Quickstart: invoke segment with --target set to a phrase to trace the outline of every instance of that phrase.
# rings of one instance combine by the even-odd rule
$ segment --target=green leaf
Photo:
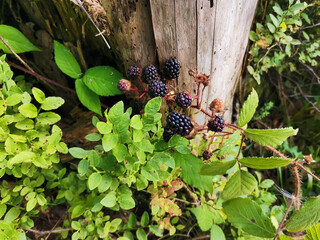
[[[92,91],[84,84],[82,79],[76,79],[75,84],[76,92],[80,102],[87,108],[93,112],[94,112],[102,116],[100,100],[98,95]]]
[[[227,170],[234,166],[236,162],[236,160],[226,161],[222,161],[219,160],[211,162],[209,164],[205,164],[201,169],[199,173],[201,175],[203,175],[212,176],[225,174]]]
[[[20,94],[13,94],[9,96],[8,97],[6,100],[7,105],[10,106],[14,106],[18,104],[22,99],[22,94],[18,93]]]
[[[28,202],[26,206],[26,211],[29,212],[30,211],[36,206],[37,202],[36,198],[31,198]]]
[[[7,205],[5,204],[0,204],[0,220],[5,213],[7,209]],[[149,218],[149,215],[148,216]]]
[[[78,167],[78,171],[80,176],[84,176],[86,174],[89,167],[89,163],[87,159],[83,159],[79,162]]]
[[[111,123],[115,123],[120,120],[121,117],[124,113],[124,105],[123,101],[121,101],[112,106],[108,112],[108,119],[109,119]]]
[[[18,108],[20,113],[24,116],[30,118],[34,118],[36,117],[38,113],[37,114],[37,110],[36,106],[31,103],[26,103],[24,104],[23,104]]]
[[[19,217],[21,210],[20,212],[19,208],[15,207],[12,207],[6,214],[4,218],[4,220],[8,222],[12,222],[14,220]]]
[[[45,99],[45,95],[43,91],[35,87],[32,88],[32,92],[34,96],[34,97],[38,103],[42,104]]]
[[[72,78],[77,79],[82,73],[80,66],[75,58],[71,52],[62,44],[54,40],[54,49],[55,61],[57,65],[63,73],[64,73]]]
[[[20,31],[13,27],[6,25],[0,25],[0,34],[7,43],[13,50],[16,53],[20,53],[32,51],[40,51],[40,49],[34,46]],[[1,40],[0,43],[0,49],[1,49],[6,53],[12,53],[5,45]]]
[[[141,226],[143,227],[147,227],[149,223],[150,219],[149,215],[147,211],[144,211],[142,215],[141,219],[140,223],[141,221]]]
[[[296,130],[291,127],[287,128],[273,129],[248,129],[244,130],[245,135],[252,140],[263,146],[269,145],[273,147],[275,147],[282,144],[288,137],[296,135],[298,131],[298,129],[296,129]]]
[[[252,118],[255,112],[258,105],[259,99],[259,98],[254,88],[252,91],[245,102],[244,103],[242,108],[240,112],[240,115],[238,121],[238,126],[240,127],[244,127]]]
[[[279,27],[280,23],[276,17],[272,14],[269,14],[270,17],[272,22],[275,26],[275,27]]]
[[[173,157],[169,154],[164,152],[158,152],[154,154],[154,155],[149,162],[150,164],[154,165],[158,165],[160,167],[163,163],[170,167],[171,169],[175,168],[175,161]]]
[[[269,23],[267,23],[267,26],[268,28],[271,33],[275,33],[276,28],[275,27],[273,24]]]
[[[152,153],[154,150],[154,145],[150,143],[150,141],[146,139],[143,139],[139,142],[135,142],[134,145],[139,149],[145,152],[147,152]]]
[[[60,115],[57,114],[53,112],[43,112],[45,113],[40,113],[37,118],[37,123],[41,125],[52,125],[60,121],[61,119]]]
[[[69,153],[75,158],[81,159],[87,157],[89,153],[89,151],[83,149],[78,147],[71,147],[73,148],[69,148]]]
[[[131,118],[130,125],[131,127],[135,129],[139,129],[139,130],[143,128],[143,124],[139,115],[135,115]]]
[[[215,216],[213,212],[212,213],[206,204],[203,205],[189,210],[195,215],[199,226],[202,231],[208,231],[211,227],[213,224],[213,220]]]
[[[161,97],[157,97],[152,99],[146,104],[145,109],[145,113],[148,115],[153,115],[158,112],[159,112],[159,111],[161,107],[162,98]]]
[[[15,126],[17,128],[23,130],[29,130],[34,128],[34,124],[33,120],[29,119],[28,120],[27,118],[23,120],[16,123]]]
[[[118,71],[112,67],[108,66],[97,66],[87,70],[83,78],[83,81],[89,89],[96,93],[97,95],[102,96],[113,96],[121,93],[117,88],[117,84],[119,80],[123,78],[123,75]]]
[[[149,164],[145,165],[147,166],[142,167],[141,173],[143,177],[150,181],[159,181],[159,175],[155,168]]]
[[[295,160],[293,159],[285,159],[277,157],[264,158],[260,157],[244,157],[246,158],[239,159],[239,162],[245,166],[248,167],[258,169],[272,169],[285,166],[289,164],[291,162]]]
[[[79,204],[75,206],[72,211],[71,218],[71,219],[79,217],[79,216],[83,215],[84,211],[85,213],[86,207],[86,206]]]
[[[306,4],[302,3],[297,3],[293,5],[289,8],[289,11],[293,12],[296,11],[301,10],[304,6]]]
[[[257,182],[253,175],[246,171],[240,170],[238,170],[228,181],[224,189],[223,188],[222,197],[223,199],[227,200],[238,197],[251,194],[256,187],[257,187]]]
[[[118,162],[122,162],[124,160],[128,153],[127,147],[123,144],[117,144],[112,150],[113,155],[115,156]]]
[[[242,131],[238,130],[234,132],[223,145],[220,150],[217,156],[221,156],[231,153],[234,148],[239,141],[240,141],[241,137],[241,132]]]
[[[286,226],[287,230],[290,232],[296,232],[304,230],[319,222],[320,218],[320,196],[316,197],[312,197],[306,200],[301,209],[295,212],[291,218],[289,220]]]
[[[320,238],[320,223],[316,225],[315,225],[310,228],[306,230],[306,234],[307,233],[304,239],[307,240],[319,240]]]
[[[176,167],[180,166],[182,170],[181,173],[181,177],[185,183],[189,184],[200,189],[208,191],[212,193],[213,189],[212,176],[205,176],[199,175],[199,170],[203,167],[204,163],[200,159],[196,157],[192,154],[183,154],[175,152],[173,155],[174,158],[176,163]]]
[[[111,192],[107,194],[100,202],[103,206],[110,208],[115,206],[116,204],[116,196],[114,192]]]
[[[0,116],[6,113],[7,105],[6,101],[4,100],[0,100]]]
[[[119,196],[119,200],[120,206],[122,209],[127,210],[131,209],[135,207],[135,202],[133,198],[132,197],[132,196],[126,194],[122,194]]]
[[[136,232],[137,239],[140,240],[147,240],[147,236],[145,232],[142,228],[139,228]]]
[[[210,233],[210,240],[226,240],[225,235],[223,231],[218,225],[214,224],[213,225],[211,228]]]
[[[118,141],[118,136],[114,134],[110,133],[105,135],[104,135],[102,139],[102,144],[104,151],[108,152],[109,151],[111,150],[117,145]]]
[[[7,166],[12,166],[12,165],[24,162],[31,162],[36,156],[37,155],[33,152],[25,151],[23,151],[19,153],[9,160],[7,164],[9,165]]]
[[[58,108],[63,105],[65,101],[60,97],[46,97],[41,106],[43,110],[53,110]]]
[[[260,206],[254,201],[247,198],[237,198],[223,203],[223,209],[232,225],[236,227],[241,229],[247,233],[254,236],[266,238],[271,238],[275,236],[276,230],[271,221],[263,212]]]
[[[97,141],[101,140],[101,135],[98,133],[91,133],[85,136],[85,138],[86,140],[91,141]]]
[[[96,123],[96,128],[98,129],[99,133],[103,134],[107,134],[111,133],[112,129],[112,124],[103,122],[101,122],[100,121]]]
[[[92,190],[98,187],[101,183],[102,178],[100,174],[98,173],[93,173],[89,176],[88,181],[88,186],[90,190]]]

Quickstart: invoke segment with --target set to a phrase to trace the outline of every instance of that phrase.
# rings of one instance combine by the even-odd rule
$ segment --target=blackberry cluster
[[[128,72],[128,77],[131,79],[135,79],[139,77],[140,73],[140,68],[135,65],[133,66],[132,66],[128,69],[127,74]]]
[[[164,97],[166,94],[168,89],[166,85],[161,81],[156,80],[152,80],[149,84],[149,93],[152,98],[157,97]]]
[[[176,100],[177,105],[182,108],[188,108],[191,104],[192,100],[191,96],[185,93],[179,93],[176,97],[175,102]]]
[[[123,92],[128,91],[130,90],[131,86],[131,82],[125,79],[121,79],[121,81],[120,79],[117,85],[117,88],[121,91]]]
[[[209,160],[213,154],[212,153],[212,152],[208,150],[204,150],[203,153],[203,155],[202,155],[204,159],[205,160]]]
[[[165,127],[164,130],[163,134],[163,138],[165,142],[168,142],[170,139],[174,134],[173,130],[172,132],[168,127]]]
[[[221,117],[217,116],[216,115],[214,120],[209,121],[207,125],[209,130],[216,132],[221,132],[223,130],[224,126],[224,121]]]
[[[182,136],[185,136],[189,134],[193,128],[193,126],[189,117],[183,115],[176,112],[172,112],[174,113],[170,113],[167,117],[167,127],[173,132],[178,134]]]
[[[180,64],[176,58],[171,58],[165,62],[164,70],[164,74],[166,78],[170,79],[177,78],[179,76],[180,72]]]
[[[152,81],[157,79],[158,77],[158,73],[156,67],[152,65],[147,65],[149,66],[144,67],[142,71],[142,80],[147,83],[151,82]]]

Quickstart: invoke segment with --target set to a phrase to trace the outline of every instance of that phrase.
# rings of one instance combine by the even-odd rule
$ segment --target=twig
[[[265,148],[271,151],[277,155],[282,158],[287,159],[287,157],[274,148],[268,145],[263,147],[265,147]]]
[[[301,61],[298,61],[307,68],[316,78],[318,83],[320,83],[320,78],[310,66],[306,64]]]
[[[67,228],[63,229],[50,230],[46,231],[41,231],[33,229],[24,229],[27,231],[32,232],[40,236],[45,235],[52,233],[58,233],[66,231],[72,231],[75,229],[70,228]]]
[[[306,29],[312,28],[315,27],[320,26],[320,23],[316,23],[318,24],[312,24],[314,25],[307,26],[303,28],[299,29],[299,31]]]
[[[196,194],[193,193],[187,186],[183,181],[182,183],[183,187],[188,193],[193,200],[195,204],[195,205],[199,206],[200,204],[200,202],[197,197]]]
[[[314,178],[318,181],[320,182],[320,178],[318,177],[307,169],[301,164],[300,163],[296,163],[298,167],[304,170],[305,171]]]
[[[197,237],[191,239],[191,240],[195,240],[206,239],[210,239],[210,235],[205,235]]]
[[[49,234],[46,236],[45,240],[48,240],[52,232],[53,230],[54,232],[54,230],[58,225],[61,221],[62,219],[61,217],[55,224],[52,228]]]
[[[275,237],[274,236],[273,240],[276,240],[279,235],[282,228],[285,220],[286,220],[288,214],[293,204],[293,200],[290,199],[289,201],[288,199],[289,203],[287,209],[277,229]]]
[[[9,45],[4,39],[0,33],[0,39],[5,45],[13,54],[29,71],[34,72],[32,68],[16,53]]]

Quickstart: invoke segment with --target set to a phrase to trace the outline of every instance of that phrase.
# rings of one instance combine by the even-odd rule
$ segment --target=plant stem
[[[184,182],[182,182],[183,186],[183,187],[188,193],[193,200],[195,205],[199,206],[200,204],[200,202],[197,197],[196,194],[193,193]]]
[[[45,235],[52,233],[58,233],[66,231],[72,231],[75,229],[70,228],[66,228],[64,229],[60,229],[52,230],[42,231],[31,229],[24,229],[27,231],[32,232],[40,236]]]
[[[282,228],[289,212],[293,204],[293,200],[290,199],[289,201],[288,199],[289,203],[287,209],[277,229],[275,237],[274,236],[273,240],[276,240],[279,235]]]
[[[297,163],[297,166],[305,171],[314,178],[318,181],[320,182],[320,178],[318,177],[307,169],[301,164],[299,163]]]

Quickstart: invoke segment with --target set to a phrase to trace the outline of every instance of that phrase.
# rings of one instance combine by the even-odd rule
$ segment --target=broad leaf
[[[118,141],[118,136],[114,134],[110,133],[105,135],[104,135],[102,139],[102,144],[104,151],[108,152],[109,151],[111,150],[117,145]]]
[[[53,112],[43,112],[45,113],[40,113],[37,118],[37,120],[38,124],[43,125],[51,125],[57,123],[61,119],[60,115],[57,114]]]
[[[29,130],[34,128],[34,121],[30,119],[27,118],[23,120],[16,123],[15,126],[17,128],[23,130]]]
[[[254,201],[247,198],[237,198],[223,203],[223,209],[232,225],[236,227],[241,229],[247,233],[254,236],[266,238],[271,238],[275,236],[276,230],[271,221],[263,212],[260,206]]]
[[[103,206],[108,207],[110,208],[115,206],[116,204],[116,196],[114,192],[111,192],[107,194],[100,202]]]
[[[238,130],[234,132],[223,145],[220,150],[217,156],[222,156],[230,153],[234,148],[239,141],[240,141],[241,137],[241,132],[242,131]]]
[[[90,190],[92,190],[98,187],[100,184],[102,180],[102,176],[98,173],[93,173],[89,176],[88,181],[88,186]]]
[[[295,160],[293,159],[285,159],[278,157],[271,157],[267,158],[257,157],[244,157],[246,158],[239,159],[239,162],[245,166],[248,167],[258,169],[272,169],[285,166],[289,164],[291,162]]]
[[[238,170],[228,181],[222,193],[222,198],[226,200],[246,195],[251,194],[256,187],[257,186],[257,182],[253,175],[246,171],[242,170]]]
[[[206,204],[190,209],[190,211],[195,215],[199,226],[202,231],[208,231],[211,227],[213,224],[213,220],[215,216],[213,212],[212,213]]]
[[[108,119],[109,119],[111,123],[115,123],[120,120],[121,117],[124,113],[124,105],[123,101],[121,101],[112,106],[108,112]]]
[[[226,240],[225,235],[223,231],[218,225],[214,224],[211,228],[210,233],[210,240]]]
[[[305,240],[316,240],[320,239],[320,223],[306,230],[307,235],[305,236]]]
[[[200,159],[196,157],[192,154],[183,154],[175,152],[173,155],[174,159],[175,159],[176,167],[180,166],[182,170],[181,175],[181,177],[185,183],[189,184],[200,189],[208,191],[212,193],[213,189],[212,176],[203,176],[199,174],[200,169],[203,167],[204,163]]]
[[[24,162],[31,162],[36,156],[37,155],[33,152],[25,151],[23,151],[19,153],[9,160],[7,164],[8,166],[12,166],[12,165]]]
[[[122,74],[112,67],[108,66],[97,66],[87,70],[83,78],[83,82],[85,83],[88,88],[100,96],[113,96],[122,93],[118,90],[117,85],[118,81],[123,78]]]
[[[236,160],[228,161],[222,161],[219,160],[211,162],[209,164],[205,164],[201,169],[199,173],[201,175],[205,175],[212,176],[225,174],[227,170],[234,166],[236,162]]]
[[[75,58],[71,52],[62,44],[56,41],[54,41],[54,49],[55,61],[61,71],[72,78],[76,79],[79,78],[82,72],[80,66]]]
[[[287,128],[275,129],[248,129],[244,130],[246,136],[252,140],[263,146],[269,145],[273,147],[275,147],[282,144],[288,137],[296,135],[298,131],[298,129],[296,129],[296,130],[291,127]]]
[[[296,232],[304,230],[319,222],[320,218],[320,196],[316,197],[309,198],[306,202],[305,202],[300,210],[296,211],[293,215],[289,220],[286,226],[287,230],[290,232]]]
[[[149,115],[153,115],[159,111],[161,107],[162,98],[161,97],[158,97],[154,98],[149,101],[148,102],[145,107],[145,113]]]
[[[24,116],[30,118],[34,118],[36,117],[38,113],[37,114],[37,110],[36,106],[31,103],[26,103],[24,104],[23,104],[18,108],[20,113]]]
[[[73,148],[69,148],[69,152],[74,158],[78,158],[81,159],[87,157],[89,153],[90,152],[79,147],[71,147]]]
[[[53,110],[58,108],[63,105],[65,101],[60,97],[49,97],[45,98],[41,106],[42,109],[45,110]]]
[[[99,96],[88,88],[83,82],[82,79],[77,79],[75,82],[75,84],[76,92],[80,102],[86,107],[90,110],[102,116],[101,110],[101,106]]]
[[[7,43],[13,50],[16,53],[20,53],[32,51],[40,51],[40,49],[39,49],[32,44],[20,31],[13,27],[6,25],[0,25],[0,34]],[[12,53],[5,45],[1,40],[0,43],[0,49],[1,49],[6,53]]]
[[[34,97],[38,103],[39,102],[41,105],[45,99],[45,95],[43,91],[35,87],[32,88],[32,92],[34,96]]]
[[[252,91],[245,102],[244,103],[242,108],[240,112],[240,115],[238,121],[238,126],[240,127],[244,127],[252,118],[255,112],[258,105],[259,99],[259,98],[255,90],[253,88]]]

